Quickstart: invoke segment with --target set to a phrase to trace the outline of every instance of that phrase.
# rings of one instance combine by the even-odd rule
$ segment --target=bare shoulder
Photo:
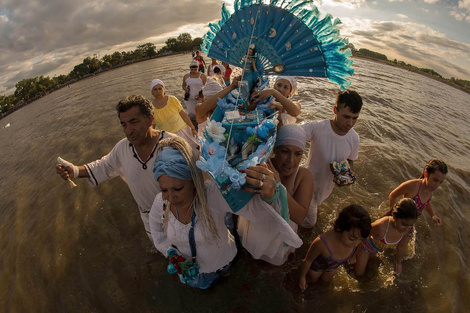
[[[419,187],[421,183],[421,179],[412,179],[414,180],[409,180],[401,184],[397,189],[401,190],[401,193],[406,197],[413,197],[418,191]]]
[[[386,228],[388,224],[389,216],[385,216],[378,219],[373,222],[372,223],[371,236],[376,237],[383,237],[383,236],[385,233]]]
[[[297,175],[295,182],[294,181],[295,186],[303,186],[307,184],[309,184],[312,188],[313,190],[313,177],[311,173],[307,168],[303,167],[299,167]]]

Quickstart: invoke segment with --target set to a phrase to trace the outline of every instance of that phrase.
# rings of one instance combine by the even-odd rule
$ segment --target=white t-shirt
[[[307,135],[307,138],[310,142],[310,150],[307,163],[308,167],[312,174],[314,179],[314,194],[312,199],[318,206],[329,197],[335,185],[333,181],[334,176],[330,169],[330,165],[333,161],[354,160],[358,159],[359,145],[359,137],[356,131],[352,129],[345,135],[337,135],[332,128],[329,120],[315,121],[302,125]]]
[[[208,239],[205,238],[200,227],[200,223],[196,223],[194,231],[196,247],[196,259],[200,269],[200,273],[209,273],[214,272],[231,262],[237,253],[237,249],[233,239],[226,227],[224,221],[225,214],[229,212],[233,213],[220,192],[216,184],[212,182],[206,182],[205,186],[208,206],[218,232],[219,238],[213,238],[211,234],[207,232]],[[171,245],[176,246],[178,250],[187,260],[191,260],[191,252],[188,235],[191,224],[184,224],[178,221],[170,211],[165,214],[170,214],[166,233],[164,232],[163,219],[163,200],[160,192],[155,199],[149,216],[151,232],[154,244],[158,251],[167,257],[167,252]],[[298,236],[281,217],[277,218],[278,215],[270,205],[260,199],[259,195],[255,195],[248,203],[245,207],[235,213],[244,217],[252,221],[259,222],[265,220],[270,220],[272,225],[281,230],[281,239],[287,243],[293,245],[300,246],[303,242]]]
[[[146,163],[146,169],[134,156],[134,149],[126,137],[115,145],[111,152],[100,159],[84,165],[90,177],[86,180],[93,187],[109,179],[119,176],[125,181],[129,188],[134,199],[137,202],[139,210],[147,232],[150,237],[150,229],[148,223],[148,215],[155,197],[160,191],[159,185],[155,179],[152,170],[155,162],[156,152]],[[174,134],[166,132],[162,132],[156,145],[163,139],[176,136]],[[140,160],[144,162],[147,160]]]

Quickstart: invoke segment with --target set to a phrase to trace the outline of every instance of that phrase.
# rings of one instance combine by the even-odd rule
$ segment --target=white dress
[[[325,200],[329,197],[335,185],[333,181],[334,176],[330,169],[330,165],[333,161],[354,160],[358,159],[359,145],[359,136],[353,128],[345,135],[339,135],[335,133],[331,126],[330,120],[325,120],[321,121],[314,121],[300,126],[305,130],[310,144],[310,150],[307,163],[308,167],[314,178],[314,193],[308,214],[302,226],[313,226],[312,222],[316,221],[316,212],[314,217],[312,212]]]
[[[279,266],[285,263],[288,257],[297,247],[285,245],[278,229],[270,220],[262,220],[257,222],[253,222],[243,217],[239,217],[237,231],[240,237],[242,245],[255,259],[260,259],[275,265]],[[295,233],[297,233],[298,225],[289,219],[289,225]],[[298,172],[298,168],[292,185],[287,192],[292,195],[295,181]]]
[[[226,227],[224,221],[225,213],[232,212],[214,182],[207,182],[205,185],[208,205],[218,232],[219,238],[213,238],[209,232],[207,235],[207,239],[203,236],[202,229],[196,224],[194,231],[197,255],[196,259],[200,269],[200,273],[211,273],[220,269],[232,261],[237,252],[235,242]],[[191,225],[181,223],[170,213],[167,229],[167,233],[165,235],[163,224],[163,202],[161,194],[158,194],[153,204],[150,215],[150,227],[153,240],[156,248],[165,256],[167,256],[167,251],[173,244],[187,260],[191,260],[191,253],[188,235]],[[280,229],[282,229],[281,236],[283,240],[292,245],[300,246],[302,243],[301,239],[292,230],[282,218],[277,218],[273,208],[269,205],[260,199],[259,195],[255,195],[245,207],[235,213],[253,221],[258,221],[267,220]]]
[[[109,179],[119,176],[126,182],[137,205],[147,233],[150,238],[150,230],[148,222],[148,215],[155,197],[160,191],[159,185],[155,180],[152,170],[156,157],[155,153],[146,162],[146,169],[144,169],[142,163],[138,161],[134,155],[133,147],[126,137],[115,145],[111,152],[100,159],[84,165],[90,177],[86,180],[93,187]],[[166,132],[161,132],[160,137],[156,145],[163,139],[176,136],[174,134]],[[139,160],[144,162],[146,160]]]
[[[185,80],[186,86],[190,88],[189,99],[185,101],[187,111],[190,118],[190,119],[195,120],[196,118],[195,108],[196,104],[201,101],[198,99],[199,93],[199,91],[201,91],[204,84],[201,78],[201,73],[199,73],[199,76],[195,78],[191,78],[189,75]]]

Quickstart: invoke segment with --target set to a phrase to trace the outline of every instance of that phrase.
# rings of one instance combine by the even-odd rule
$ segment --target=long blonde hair
[[[157,156],[164,148],[169,147],[179,151],[186,161],[189,168],[196,191],[194,207],[198,222],[200,222],[203,235],[207,239],[206,231],[208,230],[213,237],[218,238],[219,236],[215,223],[209,210],[207,204],[207,199],[203,176],[201,170],[196,165],[196,158],[191,147],[189,145],[185,140],[179,137],[172,137],[160,141],[157,152]],[[166,234],[167,229],[169,213],[165,211],[163,223]]]

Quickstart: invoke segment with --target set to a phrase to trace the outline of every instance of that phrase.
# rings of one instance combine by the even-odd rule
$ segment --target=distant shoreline
[[[428,73],[417,70],[413,70],[413,69],[394,62],[389,60],[385,61],[386,60],[380,60],[372,58],[361,56],[352,56],[352,58],[356,58],[370,61],[399,68],[405,70],[416,73],[446,84],[447,85],[453,87],[469,94],[470,94],[470,90],[458,85],[452,83],[447,79],[428,74]]]
[[[103,70],[84,76],[62,85],[50,91],[32,98],[22,103],[15,106],[5,113],[0,113],[0,120],[21,108],[32,103],[37,100],[53,92],[58,90],[69,86],[79,81],[93,77],[102,73],[114,70],[120,68],[124,66],[130,65],[151,60],[158,58],[177,55],[182,54],[187,54],[192,52],[185,51],[187,52],[178,52],[166,55],[159,55],[152,57],[125,63]],[[446,79],[437,77],[424,72],[418,70],[414,70],[408,67],[393,63],[392,61],[384,61],[366,57],[360,56],[352,56],[353,60],[355,58],[379,63],[395,67],[422,75],[427,77],[438,81],[467,93],[470,94],[470,90],[464,88],[458,85],[453,84]]]
[[[4,113],[0,113],[0,120],[18,110],[23,107],[28,105],[41,98],[51,93],[74,84],[75,83],[101,74],[110,71],[126,66],[146,61],[152,60],[158,58],[177,55],[182,54],[187,54],[192,52],[185,51],[187,52],[176,52],[171,54],[163,55],[159,55],[151,57],[133,61],[129,61],[125,63],[120,64],[110,68],[100,70],[94,73],[88,74],[79,78],[74,79],[65,83],[61,85],[57,85],[54,89],[46,91],[42,94],[36,96],[27,100],[23,100],[6,112]]]

